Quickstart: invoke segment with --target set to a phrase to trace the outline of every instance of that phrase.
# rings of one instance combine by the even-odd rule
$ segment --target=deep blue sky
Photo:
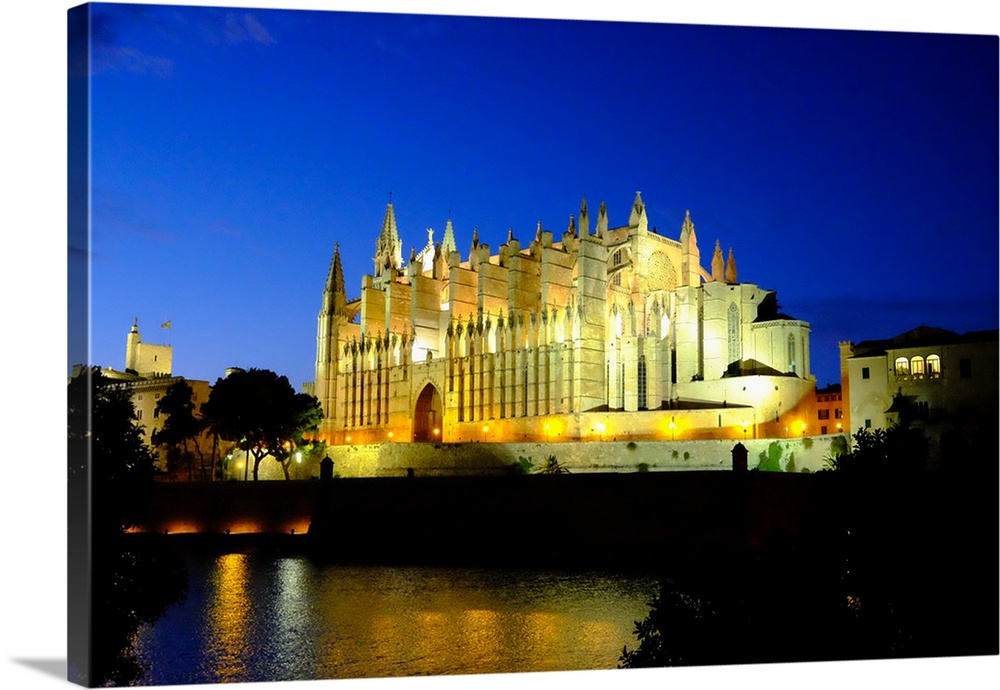
[[[358,296],[361,274],[367,273],[390,190],[404,246],[422,247],[431,226],[439,239],[450,212],[460,251],[466,257],[473,229],[495,250],[511,228],[522,241],[532,238],[537,224],[561,232],[585,195],[592,208],[606,200],[612,225],[625,224],[636,189],[642,191],[652,226],[676,239],[686,208],[692,212],[706,267],[716,239],[734,250],[741,280],[777,290],[784,311],[812,325],[812,365],[819,384],[839,382],[837,341],[889,337],[923,323],[961,331],[998,327],[998,44],[995,36],[788,29],[192,7],[95,5],[93,10],[92,125],[92,363],[123,368],[125,335],[136,316],[145,341],[173,344],[175,374],[213,381],[229,366],[266,367],[288,376],[295,387],[313,378],[316,319],[333,244],[340,243],[349,295]]]

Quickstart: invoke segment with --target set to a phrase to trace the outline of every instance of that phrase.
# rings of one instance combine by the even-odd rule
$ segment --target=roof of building
[[[862,341],[854,345],[854,357],[862,357],[884,355],[888,350],[902,348],[936,346],[960,343],[986,342],[998,340],[998,329],[971,331],[961,334],[945,329],[922,325],[888,339],[877,339]]]

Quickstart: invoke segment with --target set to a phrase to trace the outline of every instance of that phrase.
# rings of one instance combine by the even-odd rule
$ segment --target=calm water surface
[[[190,558],[188,596],[154,624],[140,629],[134,652],[147,672],[143,684],[174,684],[569,670],[615,668],[623,645],[635,646],[634,621],[644,618],[658,582],[651,578],[597,572],[573,573],[455,568],[317,565],[305,557],[230,554]]]

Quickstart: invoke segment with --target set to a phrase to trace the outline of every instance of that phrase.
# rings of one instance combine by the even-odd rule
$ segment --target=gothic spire
[[[714,251],[712,262],[712,278],[714,281],[723,282],[725,279],[725,269],[723,256],[720,243],[717,239]]]
[[[443,237],[441,243],[442,250],[446,258],[452,252],[457,250],[457,246],[455,240],[453,226],[451,216],[449,211],[449,217],[447,221]]]
[[[400,270],[402,266],[402,251],[392,201],[390,200],[387,207],[379,237],[376,244],[375,267],[375,274],[379,275],[383,269],[388,268],[395,270]]]
[[[645,207],[641,197],[641,192],[637,191],[633,205],[630,213],[629,222],[629,227],[635,227],[639,225],[642,218],[645,214]]]
[[[737,270],[732,247],[730,247],[725,270],[725,278],[727,283],[734,284],[738,283],[737,276]]]
[[[602,201],[599,208],[599,212],[597,222],[596,233],[599,237],[603,237],[608,230],[608,219],[606,203]]]
[[[335,243],[334,250],[324,290],[323,305],[324,313],[342,314],[346,312],[346,292],[341,260],[339,253],[339,243]]]
[[[589,218],[586,197],[582,197],[579,215],[579,221],[580,235],[585,236],[589,234]]]

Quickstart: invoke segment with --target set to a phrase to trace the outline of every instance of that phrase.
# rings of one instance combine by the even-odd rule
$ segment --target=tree
[[[887,429],[878,428],[873,430],[861,428],[853,435],[854,445],[849,452],[832,453],[827,459],[825,471],[832,470],[843,474],[864,476],[887,475],[912,472],[923,469],[926,465],[928,457],[928,441],[920,430],[909,425],[896,423]]]
[[[71,379],[68,388],[68,437],[71,475],[80,476],[89,471],[93,487],[92,510],[96,530],[104,532],[121,532],[139,523],[145,491],[152,480],[154,458],[143,437],[128,390],[102,375],[99,369],[93,368]]]
[[[260,462],[269,455],[280,463],[288,478],[287,465],[294,446],[302,443],[304,432],[317,429],[323,413],[314,396],[296,393],[286,378],[266,369],[248,369],[234,372],[216,382],[207,401],[202,407],[202,413],[219,437],[234,444],[253,458],[253,479],[257,481]]]
[[[90,490],[78,506],[90,510],[89,553],[85,554],[71,544],[71,566],[80,577],[89,572],[86,594],[91,615],[86,621],[89,644],[87,685],[135,685],[142,680],[142,670],[133,654],[132,643],[139,626],[157,619],[167,607],[182,597],[186,589],[186,575],[182,562],[167,549],[149,547],[125,532],[142,523],[153,478],[153,455],[143,438],[128,390],[103,376],[98,368],[89,368],[70,379],[68,387],[68,433],[70,487],[89,486]],[[71,501],[82,497],[72,493]]]
[[[201,475],[205,476],[205,458],[197,438],[203,431],[205,426],[201,419],[195,416],[194,393],[190,385],[184,380],[172,384],[157,402],[156,409],[159,414],[166,415],[162,429],[153,432],[152,444],[166,447],[168,454],[175,453],[181,459],[186,461],[189,482],[193,479],[193,455],[188,444],[193,442],[194,449],[200,461]]]

